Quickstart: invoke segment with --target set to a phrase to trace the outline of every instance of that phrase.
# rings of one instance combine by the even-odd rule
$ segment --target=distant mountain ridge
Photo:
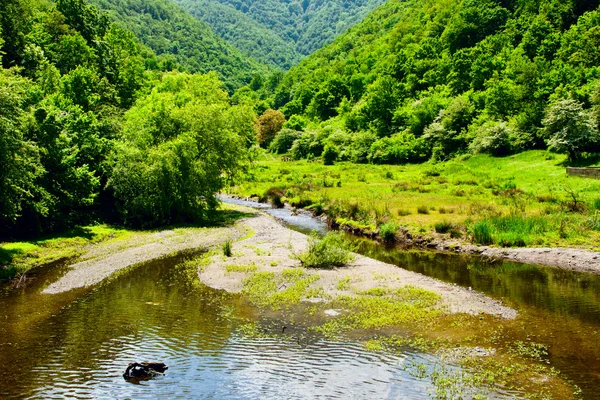
[[[305,56],[310,54],[331,42],[350,27],[361,21],[369,12],[385,2],[385,0],[359,0],[355,1],[341,0],[295,0],[291,1],[277,0],[174,0],[193,15],[207,24],[220,36],[228,41],[244,53],[264,63],[286,69],[296,64]]]
[[[257,73],[265,73],[269,69],[255,60],[243,54],[216,34],[204,23],[195,18],[176,4],[167,0],[90,0],[90,2],[109,14],[115,22],[136,35],[140,41],[151,49],[159,56],[170,58],[177,68],[186,71],[204,73],[215,70],[231,91],[248,82]]]

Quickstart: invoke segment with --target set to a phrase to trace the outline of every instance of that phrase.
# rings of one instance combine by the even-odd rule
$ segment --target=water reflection
[[[276,209],[267,204],[221,196],[220,200],[226,203],[249,207],[261,210],[276,218],[292,228],[302,233],[309,234],[313,232],[323,235],[327,233],[328,228],[326,223],[314,217],[309,213],[301,210],[297,213],[295,213],[291,210],[286,208]]]
[[[551,364],[565,374],[583,389],[584,398],[596,398],[600,392],[600,308],[600,276],[548,267],[502,261],[490,262],[478,257],[425,251],[415,251],[382,245],[369,240],[348,235],[359,247],[357,253],[447,282],[470,288],[501,300],[519,311],[519,318],[514,324],[504,323],[504,341],[536,341],[549,346]],[[304,222],[281,218],[290,228],[304,232],[310,228]],[[245,206],[266,208],[270,206],[244,201]],[[281,209],[279,214],[292,214],[289,209]],[[226,203],[232,201],[225,198]]]
[[[257,319],[256,312],[243,299],[206,288],[189,285],[186,274],[179,270],[178,259],[156,261],[125,273],[74,300],[71,293],[59,295],[39,295],[49,276],[40,276],[36,286],[0,298],[0,318],[3,322],[0,343],[3,365],[0,371],[0,397],[5,398],[220,398],[237,399],[272,398],[426,398],[434,390],[430,382],[415,378],[406,367],[417,362],[431,366],[438,360],[433,356],[408,351],[399,355],[372,353],[356,342],[332,342],[314,337],[301,343],[291,335],[279,335],[269,339],[248,337],[240,334],[240,325]],[[166,375],[137,385],[126,382],[121,375],[131,361],[161,361],[170,366]],[[45,304],[38,318],[19,320],[22,314],[36,314],[36,305]],[[20,304],[15,315],[12,304]]]

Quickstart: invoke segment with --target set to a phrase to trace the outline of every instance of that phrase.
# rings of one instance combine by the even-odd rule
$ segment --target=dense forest
[[[257,73],[267,73],[267,67],[244,55],[234,47],[213,33],[209,27],[195,18],[175,4],[167,0],[91,0],[91,2],[104,11],[121,27],[134,33],[140,41],[154,51],[162,60],[163,64],[168,64],[167,68],[193,73],[205,73],[209,71],[217,71],[221,80],[227,84],[227,88],[231,91],[249,82],[250,78]]]
[[[305,56],[311,54],[361,20],[372,10],[384,2],[383,0],[357,0],[353,1],[343,0],[293,0],[174,0],[194,15],[206,23],[219,35],[247,54],[266,64],[288,69]]]
[[[587,152],[599,152],[598,117],[600,113],[600,12],[597,1],[571,0],[488,0],[408,1],[390,0],[332,43],[306,59],[286,74],[274,90],[258,81],[238,92],[236,97],[255,100],[259,113],[268,108],[280,109],[287,119],[284,146],[277,139],[275,151],[290,152],[295,158],[316,157],[326,151],[328,160],[348,160],[356,162],[397,163],[443,160],[465,153],[488,153],[499,156],[530,149],[548,149],[568,154],[572,160],[580,158]]]
[[[587,154],[600,151],[600,1],[504,0],[389,1],[374,10],[363,21],[285,73],[263,65],[243,55],[176,4],[161,0],[94,0],[96,7],[81,0],[6,0],[0,12],[0,118],[0,230],[5,237],[54,231],[95,220],[110,220],[139,227],[202,220],[215,205],[214,193],[247,165],[255,143],[298,159],[321,157],[327,165],[339,161],[387,164],[445,160],[478,152],[501,156],[530,149],[546,149],[567,154],[572,162],[587,158]],[[200,4],[216,25],[215,29],[234,43],[248,42],[239,49],[284,68],[347,28],[378,2],[221,1],[210,3],[180,1],[198,15]],[[228,7],[233,11],[217,20],[216,13]]]
[[[42,1],[8,0],[0,11],[0,44],[2,67],[0,75],[0,235],[4,238],[45,233],[99,220],[121,222],[135,227],[203,220],[216,203],[214,196],[226,181],[244,167],[249,154],[246,149],[253,141],[254,112],[247,105],[232,106],[226,89],[214,72],[202,76],[170,70],[178,66],[170,56],[160,57],[142,44],[134,34],[111,22],[108,16],[82,0],[58,0],[54,3]],[[222,60],[213,67],[221,73],[236,77],[237,59],[228,65],[227,52],[214,54]]]

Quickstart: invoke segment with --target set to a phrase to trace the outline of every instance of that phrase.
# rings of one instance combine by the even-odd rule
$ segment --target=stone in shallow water
[[[321,298],[309,298],[304,301],[311,303],[321,303],[325,302],[325,299]]]
[[[324,311],[325,315],[333,317],[338,316],[341,314],[339,311],[333,309],[329,309]]]

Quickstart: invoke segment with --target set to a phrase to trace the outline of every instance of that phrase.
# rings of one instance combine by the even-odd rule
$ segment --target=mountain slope
[[[283,110],[287,117],[298,114],[320,121],[336,118],[349,132],[371,131],[381,137],[403,132],[426,139],[428,153],[442,159],[468,150],[503,153],[557,145],[561,142],[549,140],[555,127],[548,126],[551,107],[562,116],[569,112],[582,117],[573,133],[597,123],[600,107],[600,18],[599,1],[512,0],[482,0],[408,1],[390,0],[332,43],[307,58],[287,73],[271,98],[272,105]],[[599,144],[586,139],[589,145],[579,147],[591,150]]]
[[[242,51],[263,62],[286,69],[295,64],[303,57],[331,42],[334,38],[359,21],[372,10],[385,1],[383,0],[359,0],[355,1],[341,0],[330,1],[318,0],[291,1],[273,0],[174,0],[194,15],[205,22],[217,33]]]
[[[109,14],[115,22],[134,33],[142,42],[149,47],[159,56],[167,56],[172,55],[172,60],[182,69],[189,72],[196,72],[205,73],[212,70],[217,71],[230,90],[248,82],[255,73],[266,72],[267,68],[254,60],[245,56],[228,43],[213,33],[207,25],[191,16],[177,5],[165,0],[92,0],[91,2]]]
[[[190,13],[210,26],[221,37],[245,53],[264,63],[286,69],[298,63],[302,57],[295,49],[295,42],[291,39],[282,37],[256,21],[250,16],[230,6],[210,0],[195,0],[191,2],[180,2]]]

